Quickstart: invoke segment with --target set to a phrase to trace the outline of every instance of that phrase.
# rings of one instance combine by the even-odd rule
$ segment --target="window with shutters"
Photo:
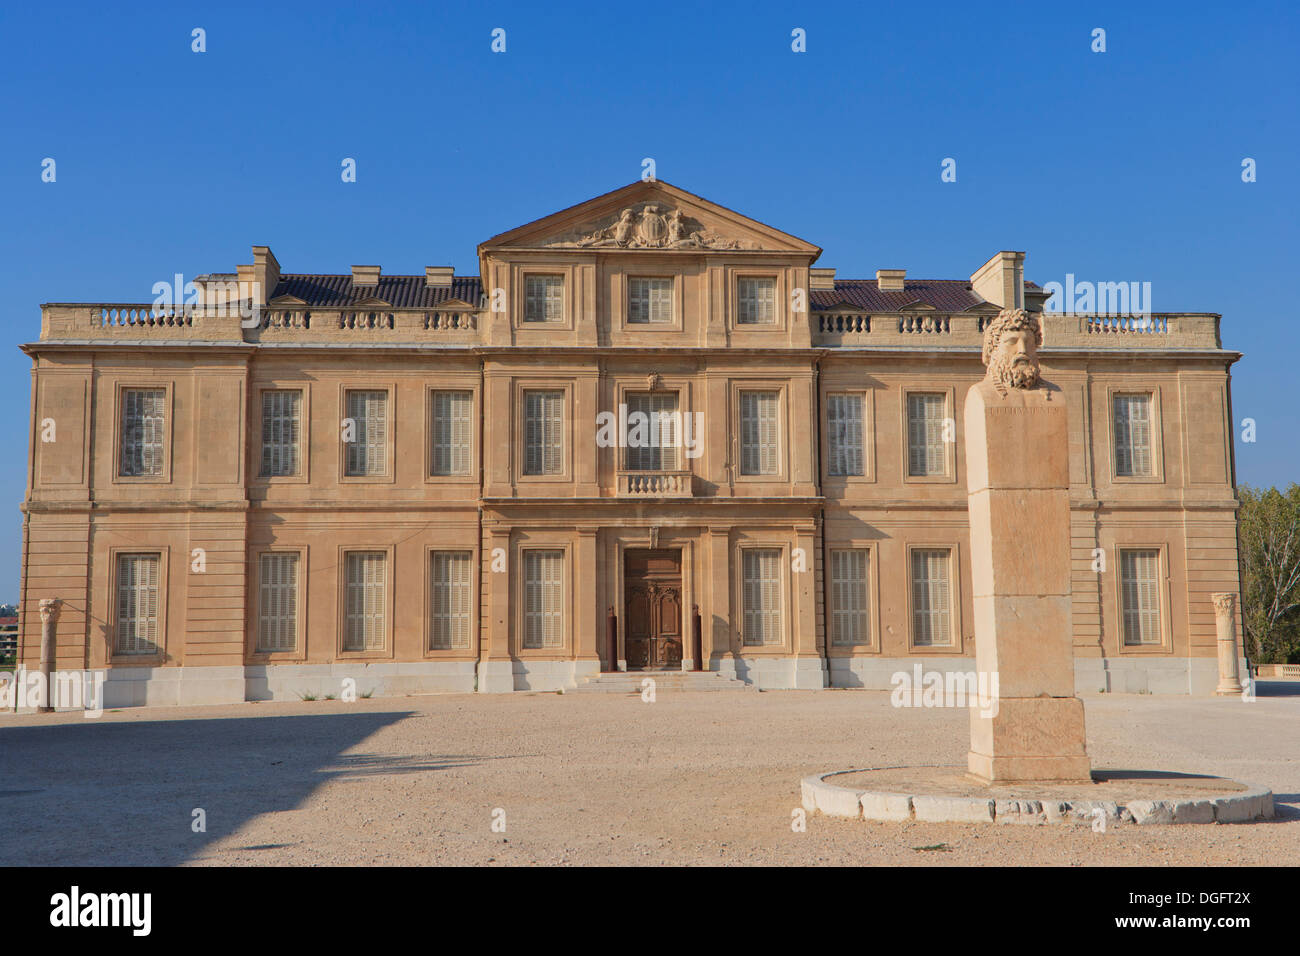
[[[742,602],[743,644],[749,646],[763,646],[783,644],[782,549],[778,548],[766,549],[746,549],[742,551]]]
[[[871,643],[871,632],[869,620],[869,572],[870,552],[866,549],[835,549],[830,551],[830,607],[831,643],[835,646],[865,645]]]
[[[346,395],[346,417],[349,421],[344,424],[345,476],[383,476],[387,471],[388,414],[387,409],[388,392],[384,390],[347,390]]]
[[[299,607],[299,557],[297,553],[276,552],[260,554],[258,572],[258,635],[257,648],[259,652],[290,652],[296,650]]]
[[[472,556],[470,552],[448,551],[430,553],[430,590],[431,646],[433,650],[469,649],[471,640],[472,574]]]
[[[560,550],[526,550],[523,555],[524,572],[523,647],[531,649],[559,648],[564,646],[564,552]]]
[[[262,448],[260,477],[293,476],[300,474],[301,422],[302,394],[301,390],[264,390],[262,394]]]
[[[118,553],[117,558],[115,653],[123,655],[152,655],[158,653],[160,636],[160,584],[162,557],[161,553]]]
[[[1122,477],[1149,477],[1155,474],[1153,442],[1152,397],[1150,393],[1135,394],[1115,394],[1112,399],[1113,409],[1113,432],[1115,447],[1114,451],[1116,475]]]
[[[913,628],[913,644],[917,646],[940,646],[953,644],[951,569],[951,551],[947,549],[916,549],[911,552],[911,573]]]
[[[435,476],[470,475],[471,469],[473,393],[468,391],[434,391],[432,395],[431,474]]]
[[[565,393],[561,390],[526,390],[523,395],[524,411],[524,463],[523,474],[531,476],[560,475],[564,473],[564,413]]]
[[[832,394],[827,396],[827,434],[828,474],[832,476],[863,476],[865,472],[864,435],[864,414],[865,396],[860,393]]]
[[[1124,641],[1126,645],[1158,645],[1163,643],[1160,615],[1159,549],[1123,549],[1120,553],[1120,574],[1121,608]]]
[[[630,277],[628,281],[628,323],[633,324],[671,324],[673,320],[673,300],[674,284],[672,278]]]
[[[630,471],[669,471],[678,469],[678,446],[682,438],[678,434],[681,424],[678,408],[678,394],[673,392],[626,393],[625,400],[628,411],[628,446],[626,450],[626,469]],[[634,439],[640,444],[632,445]],[[645,417],[634,419],[634,415]]]
[[[775,324],[777,320],[775,303],[776,299],[776,279],[771,277],[740,277],[737,281],[738,307],[737,325],[754,325]]]
[[[563,277],[559,275],[530,275],[525,277],[525,299],[524,322],[563,322]]]
[[[348,651],[378,651],[386,648],[387,568],[387,553],[382,551],[357,551],[346,553],[344,563],[344,631],[343,650]]]
[[[947,415],[947,395],[941,392],[909,392],[906,397],[907,403],[907,434],[908,476],[943,476],[948,474],[948,449],[944,437],[944,428]]]
[[[167,389],[123,389],[121,400],[121,433],[119,475],[125,477],[161,477],[165,475],[166,422]]]
[[[780,393],[776,391],[742,391],[739,396],[740,412],[740,474],[745,475],[778,475],[780,471],[781,444],[780,439]]]

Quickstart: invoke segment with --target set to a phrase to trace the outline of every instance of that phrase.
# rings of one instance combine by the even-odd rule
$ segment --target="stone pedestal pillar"
[[[39,712],[54,712],[53,692],[54,688],[53,673],[56,664],[57,650],[57,622],[61,603],[60,599],[42,599],[39,604],[42,626],[42,630],[39,667],[42,678],[43,689],[42,704],[37,708]]]
[[[976,655],[981,701],[971,712],[971,744],[967,769],[981,781],[998,784],[1025,781],[1090,781],[1090,763],[1086,754],[1083,704],[1074,694],[1074,661],[1070,610],[1071,574],[1067,412],[1063,394],[1053,385],[999,390],[987,379],[969,390],[964,409]]]
[[[1235,611],[1237,595],[1232,592],[1212,593],[1216,622],[1219,677],[1219,683],[1214,692],[1218,695],[1240,695],[1243,690],[1240,680]]]

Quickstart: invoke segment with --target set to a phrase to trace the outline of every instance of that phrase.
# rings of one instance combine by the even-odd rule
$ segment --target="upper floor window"
[[[117,554],[115,651],[119,654],[153,654],[158,651],[159,629],[159,601],[161,566],[161,553]]]
[[[864,476],[864,436],[863,427],[864,397],[860,394],[832,394],[827,397],[827,425],[828,473],[833,476]]]
[[[1151,405],[1152,397],[1150,393],[1118,394],[1113,397],[1113,410],[1116,475],[1123,477],[1153,476],[1154,472]]]
[[[259,583],[258,650],[265,652],[295,651],[299,602],[298,587],[299,554],[290,552],[273,552],[260,555],[258,573]]]
[[[628,446],[626,450],[626,468],[630,471],[672,471],[678,468],[678,452],[680,420],[678,413],[678,397],[676,392],[627,393],[626,402],[628,409]]]
[[[951,568],[951,551],[947,549],[918,549],[911,552],[912,611],[913,617],[913,643],[917,646],[948,645],[952,643]]]
[[[471,448],[473,396],[470,391],[436,391],[432,397],[432,452],[431,473],[436,476],[468,475],[471,471]]]
[[[667,324],[673,322],[673,280],[668,278],[631,277],[629,281],[629,297],[628,322],[632,324]]]
[[[942,393],[908,393],[907,398],[908,442],[908,475],[913,476],[934,476],[947,474],[947,450],[943,433],[946,414],[946,395]]]
[[[745,475],[777,475],[780,471],[779,391],[742,391],[740,395],[740,427],[741,463],[740,474]]]
[[[1120,554],[1120,581],[1123,636],[1125,645],[1146,645],[1162,643],[1160,615],[1159,580],[1159,551],[1155,549],[1123,549]]]
[[[291,476],[299,474],[300,464],[301,418],[301,406],[302,394],[300,390],[267,390],[262,392],[262,450],[260,476]]]
[[[349,422],[345,423],[344,436],[346,451],[345,476],[371,476],[386,474],[387,430],[387,390],[347,390],[346,395],[346,409]]]
[[[164,462],[166,435],[166,389],[125,389],[122,394],[120,476],[163,476]]]
[[[530,275],[525,278],[525,299],[524,322],[560,322],[563,318],[563,277],[558,275]]]
[[[564,392],[560,390],[529,390],[524,393],[525,443],[524,465],[523,474],[528,475],[559,475],[563,473],[563,461],[564,441],[563,434]]]
[[[738,281],[738,307],[737,324],[774,324],[776,320],[776,279],[771,277],[741,277]]]

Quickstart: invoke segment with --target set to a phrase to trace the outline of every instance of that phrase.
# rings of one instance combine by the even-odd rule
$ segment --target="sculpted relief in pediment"
[[[724,237],[705,227],[699,221],[684,215],[681,209],[668,210],[657,203],[645,203],[624,208],[616,218],[592,230],[573,233],[547,241],[544,245],[553,248],[693,249],[734,250],[756,250],[762,247],[753,239]]]

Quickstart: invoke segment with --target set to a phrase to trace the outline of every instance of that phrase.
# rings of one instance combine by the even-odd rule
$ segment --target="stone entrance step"
[[[716,672],[657,671],[632,671],[621,673],[603,673],[585,680],[568,693],[610,693],[639,694],[643,691],[642,682],[647,678],[654,679],[656,693],[667,691],[692,691],[715,692],[723,691],[744,692],[757,692],[757,688],[741,680],[727,677]]]

